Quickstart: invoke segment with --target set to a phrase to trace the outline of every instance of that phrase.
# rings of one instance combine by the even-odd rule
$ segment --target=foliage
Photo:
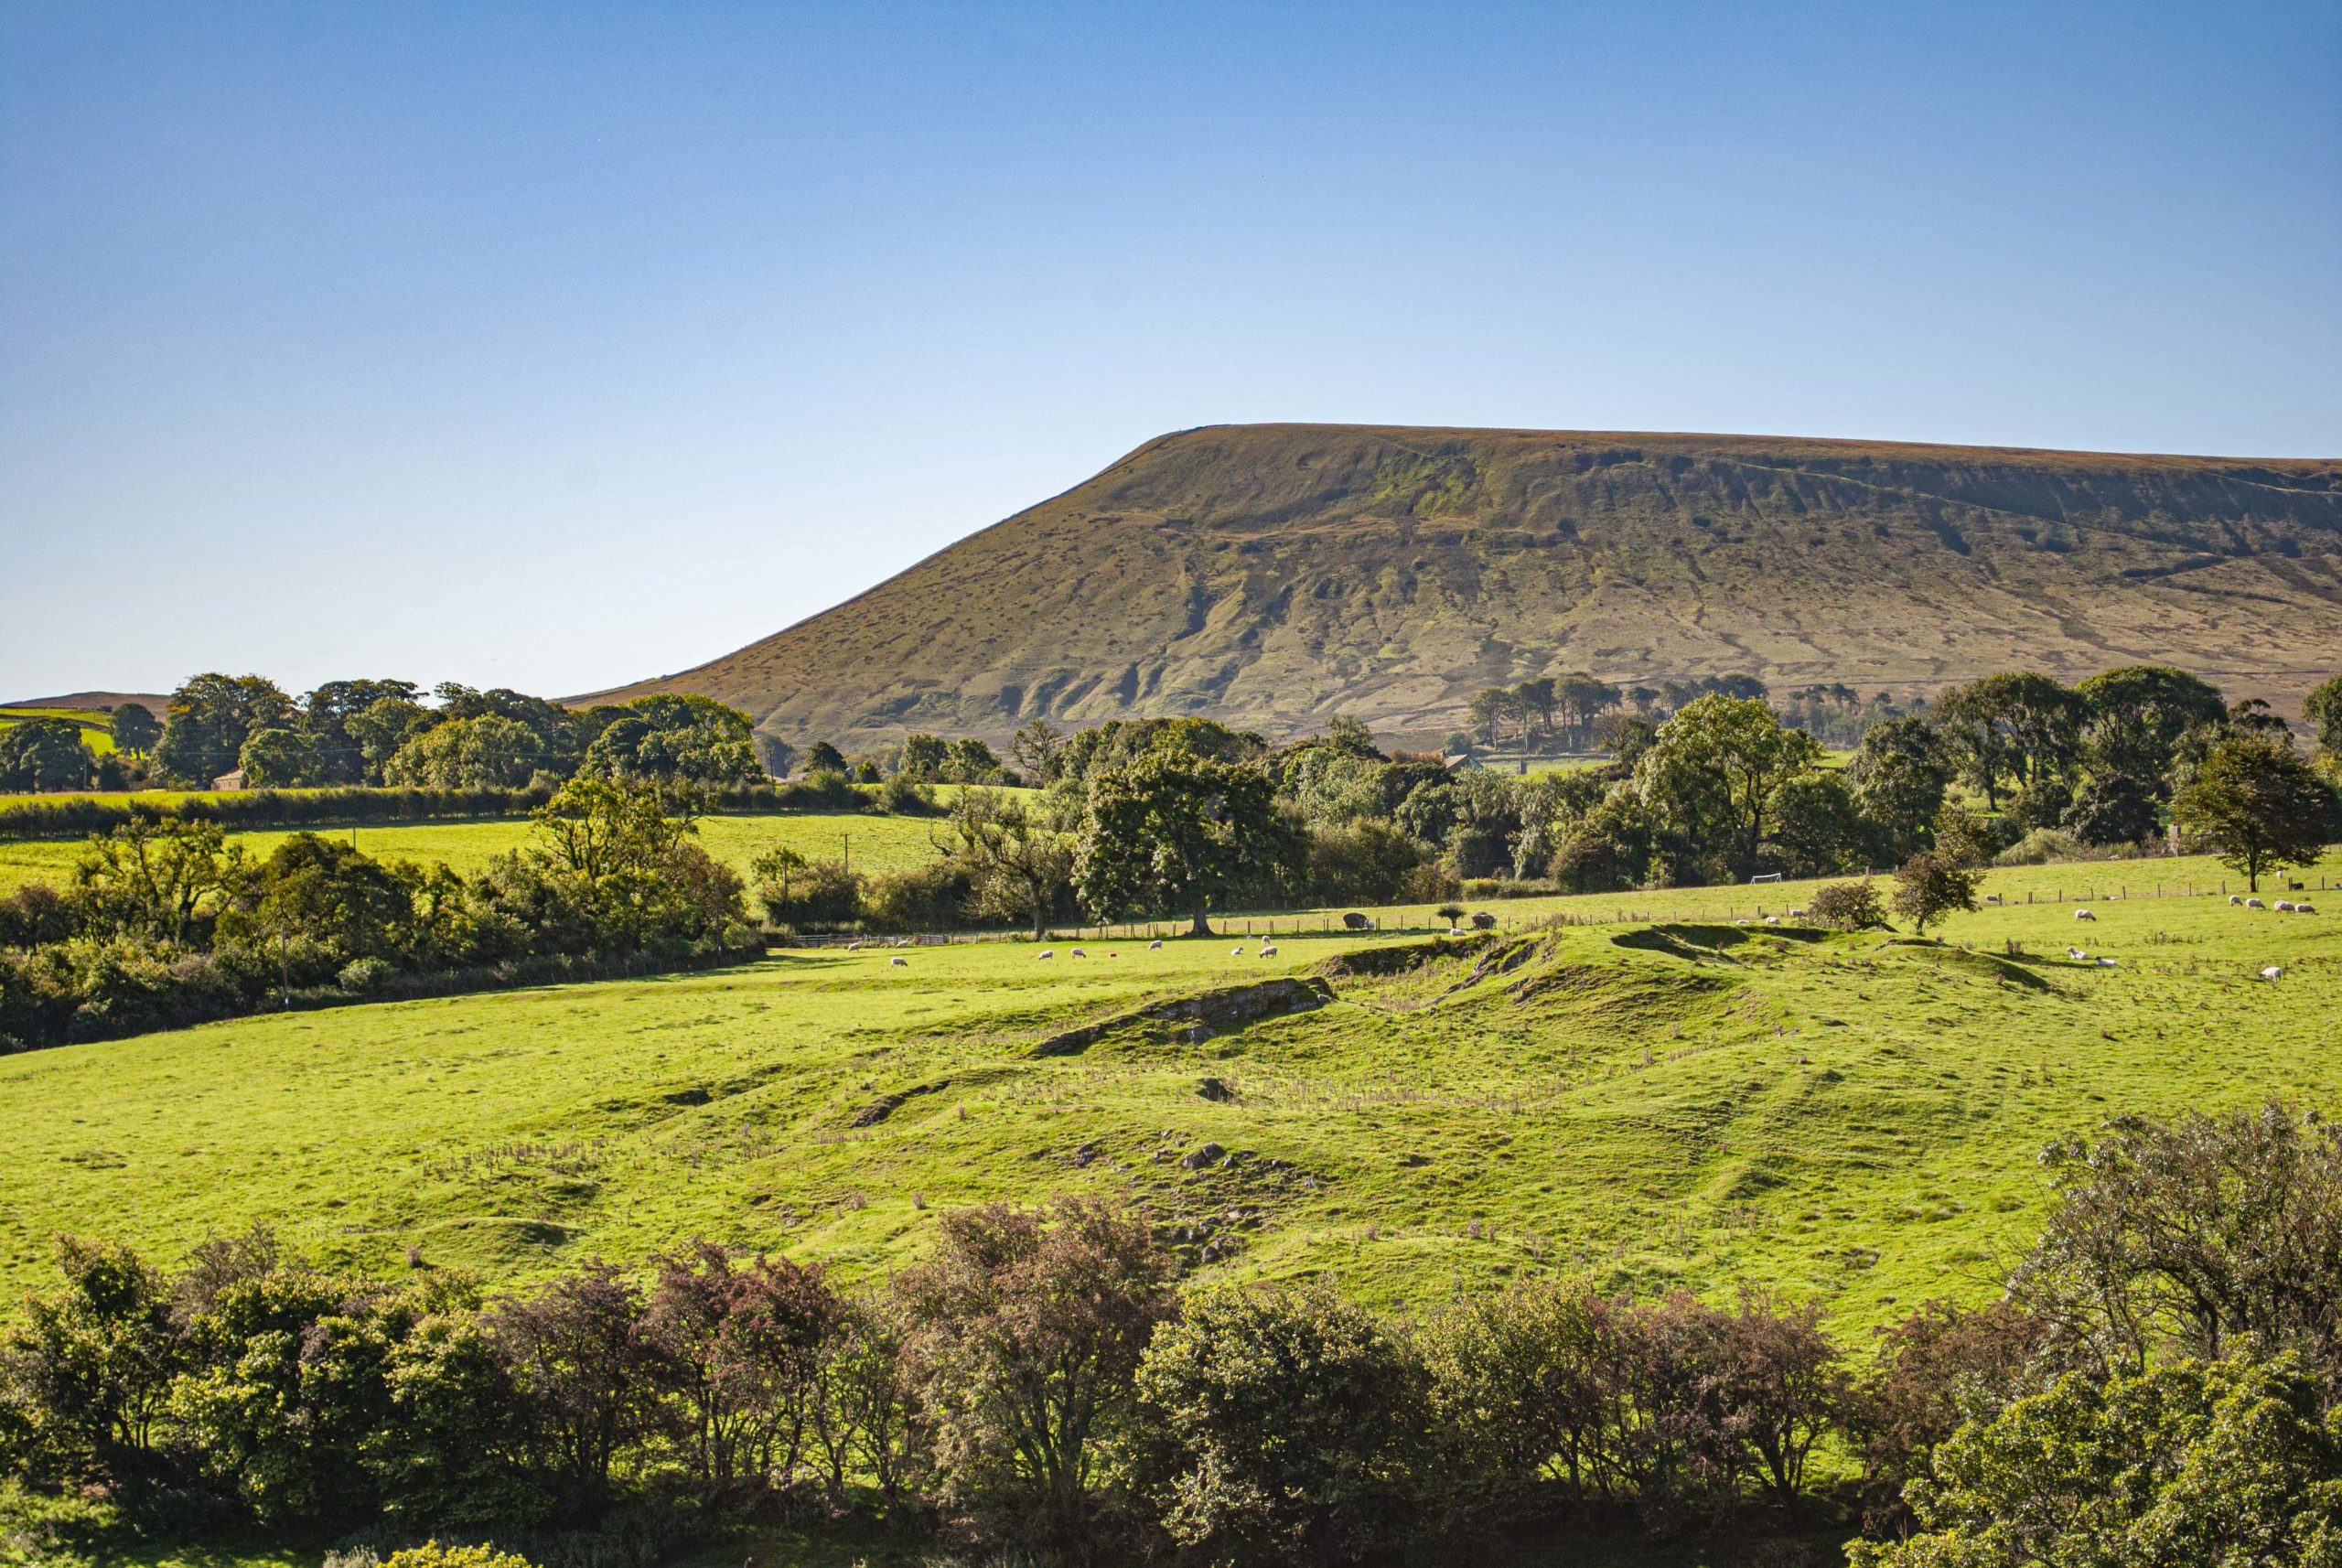
[[[130,703],[115,707],[111,715],[110,726],[117,749],[126,754],[139,756],[150,754],[161,733],[161,725],[150,710],[143,703]]]
[[[1660,726],[1653,745],[1634,766],[1634,785],[1653,817],[1681,831],[1699,853],[1714,855],[1745,875],[1757,866],[1759,851],[1784,789],[1819,766],[1822,748],[1810,736],[1783,727],[1776,713],[1761,700],[1716,694],[1695,699]]]
[[[1874,883],[1868,878],[1826,885],[1809,896],[1807,914],[1815,924],[1841,930],[1853,931],[1877,929],[1886,925],[1885,905]]]
[[[952,802],[950,822],[955,842],[954,857],[964,869],[971,890],[971,907],[980,916],[1027,923],[1037,940],[1045,933],[1049,917],[1070,885],[1075,848],[1062,803],[1054,800],[1030,804],[1015,797],[983,789],[962,789]]]
[[[1928,925],[1955,911],[1974,911],[1980,877],[1942,852],[1915,856],[1897,871],[1890,904],[1895,913],[1913,921],[1918,933],[1923,936]]]
[[[1321,1285],[1262,1289],[1224,1287],[1199,1294],[1149,1350],[1137,1378],[1147,1433],[1141,1471],[1173,1541],[1218,1563],[1347,1562],[1402,1531],[1420,1480],[1425,1385],[1423,1367],[1400,1336]]]
[[[256,729],[296,727],[299,716],[292,699],[272,682],[256,675],[232,677],[218,672],[193,676],[172,694],[153,758],[166,776],[201,789],[236,768],[242,746]]]
[[[1248,887],[1270,885],[1296,857],[1296,834],[1276,811],[1270,777],[1256,765],[1217,762],[1174,751],[1152,754],[1126,768],[1089,777],[1087,808],[1076,857],[1074,881],[1085,905],[1103,916],[1142,908],[1187,911],[1196,934],[1209,934],[1208,915],[1213,904]]]
[[[81,737],[81,726],[65,718],[45,717],[26,720],[0,728],[0,789],[18,791],[59,791],[87,788],[98,763]]]
[[[2099,1383],[2075,1373],[1951,1436],[1935,1455],[1932,1471],[1908,1489],[1917,1532],[1891,1544],[1857,1544],[1850,1555],[1856,1568],[2154,1568],[2172,1563],[2237,1568],[2276,1563],[2328,1567],[2342,1561],[2342,1423],[2321,1413],[2313,1384],[2284,1359],[2272,1362],[2186,1360]]]
[[[2335,789],[2294,753],[2288,740],[2239,734],[2215,744],[2190,783],[2172,801],[2173,819],[2185,831],[2204,835],[2217,846],[2224,863],[2247,876],[2249,886],[2257,891],[2259,876],[2281,866],[2314,863],[2335,832],[2337,805]]]
[[[546,753],[538,733],[520,721],[489,712],[470,717],[448,719],[412,736],[382,764],[382,780],[391,786],[449,789],[514,789],[527,783],[546,763]]]

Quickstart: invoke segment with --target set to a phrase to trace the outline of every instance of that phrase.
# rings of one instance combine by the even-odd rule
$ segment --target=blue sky
[[[570,693],[684,668],[811,613],[1087,475],[1162,430],[1253,419],[1725,431],[2268,456],[2342,456],[2342,9],[2332,5],[29,5],[0,1],[0,698],[81,688],[164,689],[197,669],[261,670],[294,685],[373,673]]]

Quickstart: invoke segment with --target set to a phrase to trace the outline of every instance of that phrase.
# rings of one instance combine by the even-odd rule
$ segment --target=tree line
[[[1875,722],[1844,770],[1828,767],[1821,743],[1761,698],[1708,692],[1657,723],[1630,716],[1611,732],[1612,760],[1595,768],[1514,778],[1429,755],[1383,751],[1356,721],[1283,746],[1205,719],[1113,721],[1066,736],[1040,720],[1017,732],[1011,758],[1037,795],[966,788],[952,800],[931,865],[886,877],[857,878],[841,865],[779,854],[757,864],[753,887],[775,925],[790,929],[933,929],[983,919],[1024,925],[1039,936],[1055,920],[1172,917],[1207,931],[1213,909],[1450,900],[1464,894],[1584,893],[1735,882],[1753,875],[1834,876],[1939,859],[1947,869],[2142,849],[2180,839],[2220,853],[2253,883],[2278,867],[2311,862],[2336,832],[2337,755],[2342,755],[2342,682],[2329,682],[2309,705],[2321,732],[2311,757],[2258,700],[2228,704],[2217,689],[2173,669],[2113,670],[2068,689],[2036,674],[1995,675],[1947,692],[1928,711]]]
[[[59,1239],[60,1290],[31,1298],[0,1341],[0,1465],[32,1489],[113,1496],[125,1509],[193,1495],[267,1527],[362,1533],[388,1546],[443,1535],[589,1561],[596,1529],[628,1509],[678,1542],[780,1510],[812,1528],[876,1514],[901,1533],[1067,1561],[1346,1563],[1377,1552],[1629,1515],[1654,1528],[1729,1525],[1765,1509],[1859,1526],[1860,1568],[2146,1568],[2177,1563],[2334,1563],[2342,1532],[2342,1129],[2280,1103],[2218,1116],[2118,1120],[2042,1156],[2053,1196],[2044,1230],[1988,1305],[1930,1301],[1907,1312],[1859,1357],[1830,1335],[1816,1306],[1744,1288],[1719,1304],[1681,1293],[1640,1299],[1567,1275],[1535,1275],[1410,1316],[1371,1312],[1325,1281],[1183,1287],[1156,1221],[1128,1196],[947,1212],[922,1262],[851,1289],[824,1267],[699,1238],[627,1270],[596,1260],[533,1289],[497,1294],[410,1251],[403,1274],[363,1274],[301,1260],[263,1231],[203,1244],[168,1271],[120,1246]]]
[[[691,798],[637,779],[581,776],[564,782],[533,811],[534,840],[468,878],[444,865],[378,860],[337,839],[296,832],[264,857],[250,856],[212,821],[136,815],[87,843],[65,887],[31,883],[0,902],[0,1051],[113,1037],[293,1004],[295,998],[396,995],[420,978],[471,974],[487,981],[592,973],[594,961],[682,961],[762,950],[763,935],[749,923],[741,878],[698,846]]]

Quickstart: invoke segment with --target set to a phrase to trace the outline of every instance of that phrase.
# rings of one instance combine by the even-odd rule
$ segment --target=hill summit
[[[961,541],[845,603],[696,669],[605,694],[701,692],[743,707],[782,739],[874,743],[916,728],[997,737],[1037,714],[1071,725],[1138,715],[1198,714],[1284,736],[1353,713],[1385,733],[1425,739],[1455,728],[1471,694],[1489,685],[1578,671],[1624,683],[1740,671],[1780,688],[1821,681],[1910,693],[2014,666],[2072,680],[2119,663],[2163,661],[2290,708],[2342,658],[2342,461],[2158,456],[1723,435],[1281,425],[1205,427],[1155,438],[1076,488]]]

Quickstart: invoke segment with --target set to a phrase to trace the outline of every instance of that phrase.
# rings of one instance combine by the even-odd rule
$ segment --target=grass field
[[[2342,918],[2242,911],[2216,897],[2154,897],[2135,880],[2127,899],[2093,888],[2094,924],[2077,924],[2067,903],[2015,904],[1951,919],[1951,949],[1893,939],[1633,923],[1555,927],[1515,969],[1472,983],[1466,958],[1384,980],[1338,979],[1334,1004],[1199,1041],[1161,1025],[1117,1031],[1077,1056],[1032,1058],[1041,1036],[1156,998],[1305,970],[1388,938],[1287,937],[1275,959],[1232,955],[1227,937],[1041,961],[1022,943],[884,952],[782,955],[726,972],[299,1014],[1,1059],[0,1294],[42,1283],[48,1238],[59,1230],[121,1237],[165,1255],[258,1219],[347,1260],[391,1268],[417,1242],[427,1259],[521,1282],[596,1253],[630,1261],[695,1232],[876,1272],[917,1255],[939,1207],[1065,1189],[1134,1189],[1192,1230],[1196,1266],[1259,1276],[1329,1271],[1374,1301],[1424,1301],[1527,1269],[1577,1268],[1620,1285],[1722,1290],[1745,1278],[1821,1297],[1851,1335],[1924,1295],[1984,1294],[2038,1215],[2037,1147],[2116,1111],[2172,1111],[2285,1093],[2333,1104],[2342,1079],[2326,1021],[2342,995]],[[2070,866],[1994,872],[2004,897],[2074,891]],[[1636,901],[1677,923],[1714,912],[1719,890],[1682,890]],[[1502,906],[1508,922],[1555,912],[1607,919],[1606,899]],[[2217,882],[2216,866],[2165,861],[2166,886]],[[1189,1172],[1179,1158],[1210,1142],[1247,1157]],[[2120,968],[2069,962],[2075,940]]]
[[[755,857],[779,844],[813,858],[834,859],[848,854],[856,871],[879,872],[904,869],[934,856],[934,839],[943,835],[941,820],[860,814],[823,815],[747,814],[701,818],[700,841],[712,854],[745,875]],[[356,844],[374,857],[447,864],[466,875],[480,871],[497,855],[534,840],[533,827],[525,819],[358,826]],[[68,880],[86,840],[0,842],[0,895],[35,879],[61,884]],[[297,829],[230,834],[253,855],[265,855]],[[348,843],[353,829],[316,830]]]

